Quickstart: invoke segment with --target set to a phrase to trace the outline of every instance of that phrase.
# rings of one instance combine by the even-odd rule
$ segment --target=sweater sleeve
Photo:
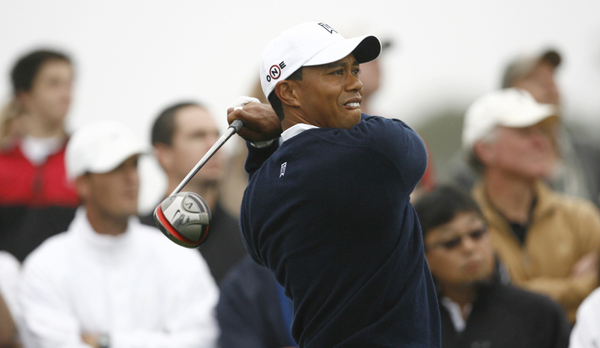
[[[576,310],[586,296],[597,286],[598,278],[594,275],[572,278],[560,278],[540,277],[534,278],[530,280],[518,282],[517,284],[528,290],[544,294],[550,297],[559,303],[565,310],[569,321],[574,322]]]
[[[577,309],[581,303],[598,285],[598,278],[596,274],[578,277],[555,278],[547,277],[538,277],[519,283],[526,288],[533,291],[546,294],[561,304],[567,313],[568,320],[574,322]],[[600,251],[600,215],[596,207],[592,203],[579,201],[581,203],[573,206],[571,210],[573,217],[572,221],[574,224],[573,231],[578,234],[579,246],[579,256],[582,257],[591,252]]]
[[[398,170],[405,185],[412,190],[423,176],[427,165],[427,153],[424,143],[418,134],[402,121],[397,119],[391,119],[375,116],[368,116],[363,118],[363,121],[351,130],[351,134],[368,141],[368,146],[387,157],[394,165]]]
[[[68,295],[60,285],[65,282],[60,276],[60,271],[55,273],[51,270],[62,267],[60,261],[55,259],[48,263],[41,255],[34,254],[25,262],[19,287],[18,300],[21,306],[23,322],[22,333],[24,342],[29,344],[33,347],[44,348],[90,348],[81,340],[81,328],[75,315],[70,308]]]
[[[264,162],[279,148],[279,139],[275,139],[272,144],[263,148],[259,148],[251,145],[250,142],[247,142],[248,154],[245,164],[245,169],[251,179],[255,171],[259,169]]]
[[[219,333],[215,310],[218,299],[218,290],[205,262],[196,250],[177,250],[177,253],[172,253],[171,258],[176,259],[178,264],[186,266],[175,270],[172,265],[165,265],[165,281],[168,286],[168,292],[165,299],[169,303],[164,322],[166,327],[156,330],[133,330],[129,331],[119,330],[110,332],[111,346],[121,348],[211,348],[216,347],[216,343]]]

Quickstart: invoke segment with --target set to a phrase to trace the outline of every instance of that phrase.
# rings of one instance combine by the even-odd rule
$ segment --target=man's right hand
[[[227,118],[229,125],[236,119],[239,119],[244,122],[244,126],[238,133],[239,136],[251,142],[268,141],[279,137],[282,132],[281,122],[270,105],[271,104],[253,103],[249,103],[240,108],[229,108]]]
[[[594,275],[598,274],[598,266],[600,262],[600,256],[598,252],[590,252],[579,259],[577,263],[573,267],[571,272],[571,276],[577,277],[590,275]]]

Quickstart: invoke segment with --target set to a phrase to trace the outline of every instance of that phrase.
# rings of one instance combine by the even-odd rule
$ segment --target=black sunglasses
[[[487,233],[487,227],[481,227],[483,228],[470,232],[466,233],[446,241],[432,243],[431,247],[442,247],[447,250],[451,250],[457,248],[462,242],[463,238],[469,236],[472,240],[477,241]]]

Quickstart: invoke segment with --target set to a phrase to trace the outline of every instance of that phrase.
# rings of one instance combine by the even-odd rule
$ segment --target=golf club
[[[167,238],[179,245],[190,248],[194,248],[205,242],[208,235],[211,218],[211,213],[207,204],[199,194],[191,192],[180,192],[191,179],[224,144],[227,141],[243,127],[243,122],[240,120],[234,120],[223,135],[219,139],[200,160],[175,189],[171,194],[156,207],[153,215],[157,226]]]

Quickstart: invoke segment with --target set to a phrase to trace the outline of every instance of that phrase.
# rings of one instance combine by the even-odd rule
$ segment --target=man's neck
[[[102,212],[102,211],[91,206],[86,206],[86,212],[88,220],[94,231],[100,234],[111,235],[115,236],[121,234],[125,232],[128,226],[128,222],[129,218],[124,216],[120,217],[111,216]]]
[[[306,117],[304,117],[303,114],[294,109],[286,109],[285,116],[281,122],[283,131],[287,130],[288,129],[297,124],[306,124],[315,125]],[[320,126],[316,125],[315,126],[319,127]]]
[[[24,126],[26,135],[33,137],[40,138],[46,138],[59,137],[66,138],[66,133],[64,129],[62,122],[58,123],[49,122],[43,117],[33,114],[25,113],[23,114]]]
[[[510,221],[522,224],[528,224],[530,217],[531,207],[535,197],[535,180],[525,179],[507,176],[495,171],[487,171],[483,182],[484,184],[485,192],[489,200],[494,207]]]
[[[181,192],[193,192],[199,194],[206,202],[211,210],[213,212],[216,208],[219,194],[218,187],[218,183],[214,182],[202,184],[198,184],[191,182],[182,188]],[[169,180],[167,194],[173,192],[179,183],[173,180]]]
[[[442,286],[442,292],[443,296],[447,297],[458,304],[460,306],[463,319],[467,318],[470,306],[475,300],[477,292],[476,286],[472,285],[466,286]]]

